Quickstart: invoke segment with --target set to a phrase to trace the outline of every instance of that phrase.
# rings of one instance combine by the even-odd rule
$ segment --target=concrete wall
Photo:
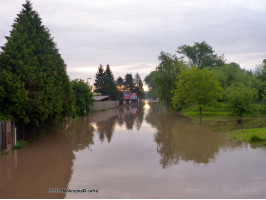
[[[91,111],[99,111],[105,109],[111,109],[116,107],[119,106],[119,101],[96,101],[91,107]]]
[[[16,142],[15,128],[13,123],[11,122],[13,121],[0,121],[0,151],[2,151],[6,150],[10,151],[15,144]]]

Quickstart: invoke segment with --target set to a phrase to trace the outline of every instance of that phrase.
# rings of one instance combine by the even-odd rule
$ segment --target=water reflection
[[[157,151],[161,157],[160,163],[164,169],[169,166],[178,164],[179,160],[188,161],[192,161],[195,163],[199,164],[203,163],[206,164],[215,159],[215,155],[218,153],[221,148],[226,146],[230,147],[242,145],[242,143],[238,141],[231,140],[227,140],[223,132],[214,132],[207,126],[201,124],[202,119],[200,117],[197,122],[188,117],[182,116],[177,113],[173,113],[161,112],[161,108],[158,103],[151,104],[152,109],[147,115],[145,119],[149,123],[154,127],[156,127],[157,131],[154,137],[157,144]],[[215,121],[217,126],[220,122]]]
[[[148,101],[145,101],[145,104],[143,108],[146,110],[150,110],[151,108]]]
[[[104,142],[106,139],[108,143],[110,143],[116,126],[120,126],[121,127],[125,125],[125,126],[127,130],[131,130],[135,127],[138,131],[141,127],[142,123],[144,119],[144,110],[142,102],[141,104],[125,105],[124,106],[117,109],[111,110],[109,111],[96,113],[90,116],[90,120],[91,124],[98,135],[101,142]]]
[[[136,126],[137,130],[139,130],[141,126],[143,121],[143,117],[144,113],[143,104],[138,104],[136,105],[128,106],[121,109],[120,108],[120,113],[122,113],[122,118],[125,123],[126,127],[128,130],[132,130],[134,125]]]
[[[188,197],[197,198],[204,197],[212,191],[217,197],[244,197],[239,195],[226,196],[227,184],[232,182],[237,190],[242,183],[253,183],[259,190],[266,180],[264,170],[266,153],[252,149],[252,152],[247,144],[243,149],[243,144],[239,141],[227,139],[222,131],[253,127],[264,126],[265,118],[243,118],[240,125],[235,118],[226,118],[222,117],[215,119],[202,118],[200,125],[199,120],[181,116],[176,113],[170,113],[164,112],[158,103],[150,103],[146,102],[138,105],[126,105],[120,108],[104,112],[95,113],[87,117],[73,120],[67,128],[57,130],[42,138],[21,151],[14,151],[7,156],[0,158],[0,198],[7,198],[124,198],[175,198]],[[71,196],[63,193],[51,194],[47,193],[49,188],[81,188],[83,187],[100,189],[100,194],[81,196]],[[217,184],[216,190],[210,187]],[[264,190],[256,196],[261,197]],[[258,181],[257,177],[265,178]]]
[[[91,122],[96,128],[96,132],[98,135],[101,142],[102,142],[106,139],[110,144],[116,126],[125,126],[127,130],[131,130],[135,127],[138,131],[140,129],[145,115],[145,121],[157,130],[154,135],[155,141],[157,145],[157,151],[161,157],[160,163],[163,168],[176,164],[181,160],[188,161],[192,161],[199,164],[202,163],[206,164],[214,159],[220,148],[226,146],[236,146],[242,144],[235,141],[230,141],[226,140],[222,132],[216,133],[213,132],[206,126],[194,121],[187,117],[179,116],[175,113],[162,112],[162,109],[158,103],[151,103],[145,102],[144,104],[130,105],[125,106],[119,109],[101,113],[97,113],[91,116]]]
[[[7,156],[0,158],[0,197],[3,198],[64,198],[65,194],[61,193],[53,194],[49,194],[48,191],[51,188],[67,188],[72,172],[72,168],[74,157],[71,141],[66,135],[62,133],[49,135],[34,143],[25,149],[18,151],[14,151]]]
[[[165,114],[159,117],[157,127],[158,131],[155,135],[155,140],[157,144],[157,151],[161,156],[161,160],[160,162],[163,168],[164,168],[170,165],[176,164],[181,160],[188,161],[192,161],[196,163],[208,163],[212,159],[214,159],[215,155],[219,150],[220,147],[225,145],[225,140],[222,134],[214,133],[209,130],[206,127],[191,123],[190,119],[186,117],[176,117],[175,115]]]
[[[8,156],[0,158],[0,190],[1,198],[65,198],[65,193],[48,193],[49,188],[68,188],[68,184],[70,181],[72,173],[72,168],[75,157],[73,152],[76,152],[90,147],[93,143],[93,134],[94,128],[91,126],[89,118],[83,118],[79,119],[73,120],[66,130],[62,129],[54,131],[33,143],[28,147],[22,150],[10,152]]]
[[[94,144],[93,140],[93,136],[94,128],[91,123],[89,118],[87,117],[83,117],[85,118],[77,119],[73,120],[71,123],[64,132],[66,137],[70,140],[71,146],[74,152],[75,151],[76,152],[84,149],[87,148],[89,149],[90,145],[92,145]]]

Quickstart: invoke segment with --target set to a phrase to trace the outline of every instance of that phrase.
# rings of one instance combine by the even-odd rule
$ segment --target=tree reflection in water
[[[13,151],[7,156],[0,159],[0,193],[2,198],[45,198],[43,199],[52,198],[65,198],[65,193],[48,193],[50,188],[67,188],[72,174],[72,169],[75,158],[74,152],[76,152],[90,147],[93,143],[93,132],[94,128],[91,126],[89,118],[82,118],[73,120],[67,128],[63,130],[60,127],[58,130],[50,131],[50,133],[32,144],[28,147],[22,150],[17,151]]]
[[[117,125],[121,127],[122,127],[124,124],[127,130],[131,130],[135,127],[138,131],[140,129],[144,118],[144,114],[143,103],[142,103],[137,104],[125,105],[117,109],[116,109],[100,113],[96,113],[91,116],[91,123],[95,123],[96,127],[97,133],[101,142],[104,142],[105,138],[107,139],[108,143],[110,143],[112,138],[115,127]]]
[[[88,148],[89,150],[90,145],[93,145],[93,134],[94,128],[91,124],[90,122],[90,118],[86,117],[82,118],[76,119],[74,119],[71,123],[69,127],[65,130],[65,135],[68,136],[71,142],[72,148],[75,151],[84,150],[82,149]]]
[[[108,120],[103,120],[96,122],[97,128],[97,132],[99,135],[99,139],[103,142],[106,136],[108,143],[110,143],[113,133],[116,121],[117,116],[114,116],[107,119]]]
[[[157,132],[155,135],[155,140],[157,144],[157,151],[161,156],[160,162],[163,168],[165,168],[168,166],[176,164],[181,160],[188,161],[192,161],[195,163],[208,163],[212,159],[214,159],[216,153],[218,152],[220,147],[224,146],[226,142],[224,138],[222,133],[215,133],[209,130],[206,126],[202,126],[191,121],[189,117],[179,116],[175,113],[163,113],[159,114],[158,111],[160,111],[159,105],[153,104],[151,110],[146,117],[146,122],[157,128]]]
[[[14,199],[21,198],[27,199],[36,198],[46,199],[51,198],[55,199],[60,198],[65,198],[65,193],[48,193],[50,188],[67,188],[72,174],[72,168],[75,157],[72,150],[77,147],[72,142],[73,138],[66,135],[61,131],[55,131],[55,133],[51,133],[33,143],[28,147],[22,150],[10,152],[8,156],[0,159],[0,198],[10,198]]]

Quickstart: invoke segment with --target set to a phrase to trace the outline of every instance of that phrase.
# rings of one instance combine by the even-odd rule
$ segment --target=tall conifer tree
[[[6,37],[7,41],[2,48],[3,52],[0,56],[0,73],[7,73],[16,78],[16,89],[12,92],[10,89],[6,95],[15,96],[13,95],[19,96],[16,90],[20,90],[22,101],[24,103],[15,104],[11,101],[5,103],[1,105],[1,109],[5,109],[8,107],[13,107],[10,111],[13,118],[20,124],[27,124],[33,126],[38,126],[43,123],[52,122],[57,121],[63,117],[71,114],[73,107],[73,92],[70,85],[69,78],[66,72],[66,66],[48,30],[42,23],[41,19],[36,11],[33,10],[30,1],[27,0],[23,7],[22,11],[18,14],[12,27],[13,27],[9,37]]]
[[[134,92],[134,81],[132,75],[133,74],[127,74],[125,75],[124,84],[125,88],[125,92],[130,92],[128,93]]]
[[[95,87],[94,92],[101,93],[101,95],[104,91],[103,90],[105,78],[105,75],[104,70],[102,65],[100,65],[97,72],[95,76],[95,80],[94,87]]]
[[[119,76],[116,82],[116,85],[120,87],[122,87],[124,81],[123,78],[122,78]]]
[[[111,70],[109,65],[107,65],[107,66],[104,73],[105,75],[104,81],[105,79],[104,84],[104,92],[102,92],[106,95],[111,95],[115,97],[117,97],[118,93],[118,90],[115,83],[112,71]]]
[[[138,97],[140,100],[144,98],[145,95],[143,87],[143,83],[141,79],[141,78],[138,73],[135,75],[135,81],[134,79],[135,85],[135,91],[138,95]]]

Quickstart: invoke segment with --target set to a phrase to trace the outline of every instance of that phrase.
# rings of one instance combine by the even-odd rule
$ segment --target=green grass
[[[231,131],[227,133],[232,137],[232,138],[241,140],[247,142],[266,142],[266,128],[255,128],[251,129],[246,129]],[[266,143],[262,144],[265,145],[266,145]]]
[[[199,107],[196,105],[190,106],[182,110],[183,115],[185,116],[237,116],[237,114],[233,112],[232,108],[230,108],[229,104],[224,102],[219,102],[221,103],[217,103],[217,105],[213,106],[204,106],[203,109],[202,114],[200,115],[199,111]],[[244,117],[265,116],[266,112],[264,114],[263,108],[262,106],[258,104],[254,104],[253,107],[252,112],[243,114],[243,118]]]
[[[16,146],[15,144],[14,149],[22,149],[28,146],[29,144],[27,141],[23,140],[18,140]]]
[[[186,116],[233,116],[232,110],[231,112],[229,108],[227,103],[216,103],[218,104],[214,107],[210,106],[205,106],[204,105],[203,110],[201,115],[199,111],[199,106],[195,105],[194,106],[190,106],[182,110],[183,115]]]
[[[201,115],[200,114],[198,111],[182,111],[183,115],[186,116],[234,116],[232,112],[226,111],[203,111]]]

